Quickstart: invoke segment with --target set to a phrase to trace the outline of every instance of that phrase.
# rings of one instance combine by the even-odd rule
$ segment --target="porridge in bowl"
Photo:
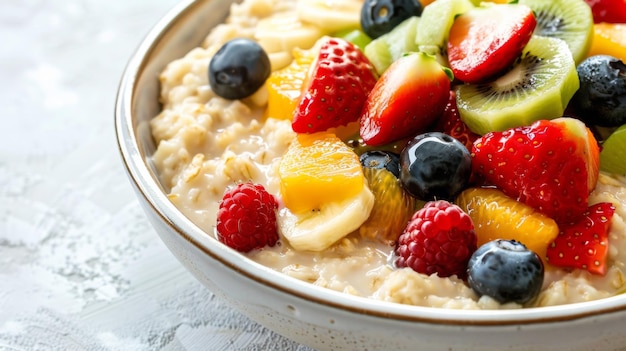
[[[504,72],[473,82],[478,73],[460,74],[467,81],[450,80],[456,61],[437,50],[437,33],[426,36],[429,12],[447,10],[451,19],[444,38],[448,49],[456,39],[454,16],[472,21],[474,11],[491,11],[467,2],[440,0],[416,10],[376,39],[360,31],[362,2],[355,0],[327,2],[308,0],[247,0],[232,6],[228,19],[209,33],[202,45],[169,64],[160,75],[162,111],[150,123],[157,148],[152,159],[172,203],[208,235],[219,237],[216,229],[219,209],[225,194],[244,182],[261,185],[276,201],[277,242],[241,253],[257,262],[295,278],[344,293],[403,304],[460,309],[492,309],[558,305],[599,299],[624,292],[626,255],[626,177],[606,171],[594,137],[577,118],[563,117],[566,101],[554,115],[547,99],[538,106],[524,105],[525,112],[516,125],[486,110],[478,111],[468,97],[476,86],[488,87],[487,81],[499,81]],[[464,268],[478,248],[499,238],[521,242],[537,272],[519,275],[518,284],[530,274],[540,289],[527,299],[501,299],[499,294],[488,294],[469,283],[466,269],[442,268],[433,263],[425,264],[430,271],[414,270],[413,249],[400,250],[404,242],[411,249],[427,226],[421,223],[438,221],[437,213],[450,213],[452,225],[439,224],[443,231],[463,232],[464,238],[434,243],[433,261],[454,259]],[[544,173],[555,172],[552,164],[530,163],[536,154],[522,154],[520,166],[481,171],[481,156],[492,160],[495,142],[508,153],[511,141],[537,134],[539,129],[551,131],[540,141],[545,144],[557,134],[573,161],[554,163],[560,167],[554,181],[575,183],[566,191],[583,189],[587,198],[575,197],[572,205],[559,203],[556,210],[541,202],[546,196],[514,194],[526,177],[545,183]],[[262,87],[240,98],[224,98],[209,83],[209,62],[228,41],[242,37],[260,45],[269,60],[271,73]],[[558,95],[558,101],[574,99],[579,83],[574,66],[584,59],[590,47],[581,44],[562,54],[567,43],[540,37],[538,21],[521,15],[521,22],[533,21],[527,41],[519,46],[510,64],[517,68],[529,63],[520,57],[533,57],[545,66],[560,60],[571,60],[569,72],[557,74],[564,79],[537,87],[548,96]],[[307,89],[338,73],[323,75],[317,66],[329,57],[350,62],[349,67],[358,70],[357,78],[349,77],[350,85],[360,88],[354,103],[342,104],[341,121],[326,117],[314,127],[306,112],[319,107],[320,94],[308,96],[314,107],[303,109]],[[384,126],[398,108],[377,105],[392,84],[415,74],[423,84],[406,94],[421,120],[397,128]],[[557,246],[569,232],[580,233],[581,223],[590,223],[596,235],[584,249],[594,249],[599,268],[563,264],[573,254]],[[425,186],[415,179],[411,163],[432,162],[437,165],[455,158],[453,182],[447,179],[443,186]],[[452,151],[438,152],[433,161],[414,161],[408,151],[428,149],[430,144]],[[441,122],[458,109],[462,118],[463,134]],[[507,179],[518,177],[514,186],[489,177],[494,174]],[[415,31],[407,46],[393,45]],[[445,199],[446,206],[434,210],[435,199]],[[562,157],[564,151],[555,148],[547,152]],[[514,162],[515,158],[507,154],[500,163]],[[422,46],[410,47],[421,40],[434,40]],[[551,191],[539,185],[535,193]],[[472,229],[459,230],[469,220]],[[424,54],[401,55],[405,52],[420,51]],[[414,73],[413,66],[429,67]],[[372,132],[371,126],[381,126],[382,131]],[[418,103],[420,93],[429,98]],[[420,209],[424,219],[415,218]],[[536,168],[540,173],[523,173]],[[527,100],[541,99],[532,95]]]

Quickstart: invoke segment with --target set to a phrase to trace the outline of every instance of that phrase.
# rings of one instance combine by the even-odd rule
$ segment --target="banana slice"
[[[342,238],[359,228],[368,218],[373,207],[375,199],[373,194],[368,187],[364,186],[362,191],[355,196],[340,202],[328,204],[319,210],[296,215],[284,208],[279,212],[277,220],[280,233],[284,236],[292,247],[297,250],[320,251],[324,250]]]
[[[291,62],[293,48],[298,47],[302,49],[310,49],[322,35],[321,30],[316,26],[308,23],[304,23],[298,19],[295,11],[288,11],[279,13],[263,19],[258,22],[255,33],[255,38],[264,50],[268,53],[271,58],[274,55],[282,60],[276,62],[276,66],[272,66],[273,70],[278,69],[281,64]],[[284,57],[288,54],[288,58]]]
[[[360,18],[361,8],[363,4],[362,0],[298,0],[296,8],[300,21],[312,24],[320,28],[327,34],[346,29],[360,28]]]

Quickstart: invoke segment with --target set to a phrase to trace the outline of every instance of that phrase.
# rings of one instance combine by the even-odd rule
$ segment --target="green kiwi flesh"
[[[537,24],[534,34],[562,39],[566,42],[577,64],[581,62],[587,55],[590,49],[593,35],[593,17],[590,6],[583,0],[519,0],[519,3],[526,5],[532,9],[536,16]]]
[[[565,42],[560,39],[538,36],[534,35],[527,44],[522,53],[511,69],[493,81],[484,83],[459,85],[455,87],[458,109],[461,118],[473,132],[481,135],[493,131],[501,131],[509,128],[530,124],[537,120],[561,117],[569,101],[579,87],[579,82],[575,64]]]
[[[396,60],[404,54],[408,52],[417,51],[417,45],[415,42],[415,36],[417,32],[417,27],[421,17],[414,16],[405,20],[398,25],[391,31],[375,39],[365,46],[364,53],[373,65],[378,73],[381,74]]]
[[[626,176],[626,124],[617,129],[606,139],[602,145],[602,149],[600,153],[600,169],[606,172]]]

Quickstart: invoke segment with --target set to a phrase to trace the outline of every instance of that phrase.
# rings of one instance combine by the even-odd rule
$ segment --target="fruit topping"
[[[331,36],[340,38],[352,43],[356,46],[362,51],[373,40],[369,36],[360,29],[349,29],[347,30],[340,31],[331,35]]]
[[[500,131],[510,128],[530,124],[539,119],[550,119],[562,116],[567,105],[579,86],[578,76],[574,62],[565,42],[559,39],[537,36],[533,36],[524,49],[522,55],[508,72],[489,82],[458,85],[455,89],[457,96],[457,105],[461,118],[473,132],[481,135],[493,131]]]
[[[299,134],[288,148],[280,161],[278,168],[281,196],[287,210],[279,213],[279,230],[296,250],[321,251],[355,230],[368,218],[374,204],[374,196],[368,188],[358,156],[351,149],[332,133],[323,132],[311,134]]]
[[[426,203],[423,208],[414,213],[406,228],[399,238],[395,250],[396,257],[395,264],[398,268],[409,267],[419,273],[429,275],[436,274],[440,277],[448,277],[454,275],[464,280],[466,274],[466,269],[469,258],[476,249],[476,237],[471,218],[457,206],[444,200],[439,200]]]
[[[449,100],[440,118],[439,118],[435,127],[435,131],[439,131],[449,135],[456,139],[466,146],[467,149],[471,151],[473,143],[480,135],[473,133],[461,119],[458,111],[456,99],[456,93],[451,89]]]
[[[365,47],[364,52],[379,74],[381,74],[395,61],[406,53],[417,51],[417,45],[415,42],[415,36],[417,31],[417,27],[420,17],[410,17],[398,25],[391,31],[375,39]]]
[[[274,196],[267,192],[261,184],[241,183],[226,192],[221,200],[217,214],[216,231],[218,240],[230,247],[241,252],[247,252],[267,246],[274,246],[278,240],[278,236],[276,220],[276,212],[278,205]]]
[[[552,242],[559,232],[559,228],[556,222],[552,219],[530,207],[505,195],[501,190],[494,188],[470,188],[463,191],[455,200],[456,204],[469,214],[475,226],[478,247],[497,239],[514,240],[522,243],[530,250],[538,254],[540,258],[545,259],[547,246]]]
[[[519,0],[519,3],[529,6],[535,13],[537,20],[537,26],[534,34],[544,36],[562,39],[566,42],[576,63],[581,62],[586,56],[590,49],[593,33],[593,17],[589,6],[582,0],[553,0],[549,1],[541,0]]]
[[[513,240],[502,240],[498,239],[487,243],[479,247],[470,258],[468,265],[468,282],[471,288],[480,296],[486,295],[501,303],[507,303],[512,302],[520,304],[524,304],[531,301],[539,295],[544,279],[544,266],[537,254],[526,248],[523,244]]]
[[[438,0],[425,7],[422,13],[420,22],[417,28],[417,32],[415,41],[420,51],[434,55],[443,61],[445,61],[447,47],[447,43],[450,30],[456,17],[475,7],[469,0]]]
[[[306,80],[301,98],[295,111],[292,126],[293,130],[298,133],[313,133],[344,125],[354,121],[358,120],[362,107],[367,95],[376,83],[376,75],[373,67],[359,49],[353,44],[339,38],[324,37],[319,44],[319,53]]]
[[[312,24],[319,28],[325,33],[332,33],[344,30],[358,28],[360,21],[360,11],[362,4],[362,0],[298,0],[296,3],[296,10],[298,18],[301,22]],[[289,35],[289,33],[284,33],[284,35]]]
[[[470,153],[465,146],[451,136],[438,132],[431,132],[417,135],[401,153],[401,160],[400,179],[405,189],[416,198],[426,201],[438,199],[451,200],[461,192],[468,184],[472,169]]]
[[[626,23],[626,0],[584,0],[591,8],[594,20],[594,22],[598,23],[602,22],[613,23]]]
[[[209,83],[213,91],[219,96],[228,99],[241,99],[250,96],[259,89],[263,85],[270,74],[270,63],[268,55],[259,44],[252,40],[241,38],[237,38],[226,42],[215,54],[210,61],[208,73]]]
[[[422,53],[412,53],[401,57],[388,68],[376,83],[365,102],[360,119],[360,136],[367,145],[383,145],[424,131],[441,115],[448,101],[451,81],[451,74],[450,70],[440,65],[433,56]]]
[[[396,153],[388,151],[378,150],[370,150],[372,151],[367,151],[360,155],[360,161],[364,168],[385,169],[391,173],[397,178],[401,177],[400,176],[400,156]]]
[[[626,23],[615,24],[613,23],[598,23],[594,25],[594,34],[591,48],[589,52],[589,56],[602,55],[607,55],[615,57],[623,61],[626,61]]]
[[[577,114],[585,121],[590,124],[608,127],[615,127],[626,123],[626,64],[611,56],[600,55],[587,58],[577,67],[580,83],[580,87],[572,99],[571,104]]]
[[[535,17],[531,9],[527,6],[516,4],[491,4],[469,10],[456,18],[450,30],[447,47],[449,64],[456,78],[467,83],[476,83],[484,81],[500,73],[511,66],[520,54],[532,35],[536,25]]]
[[[389,32],[406,19],[415,16],[420,16],[422,12],[422,6],[419,0],[364,0],[361,12],[361,27],[371,38],[375,39]]]
[[[272,72],[267,80],[268,98],[267,108],[265,114],[269,117],[280,119],[291,120],[293,117],[293,112],[296,108],[301,96],[302,88],[308,72],[316,54],[314,50],[303,50],[297,48],[293,50],[293,61],[286,67]]]
[[[472,168],[475,177],[482,178],[501,189],[505,194],[534,208],[552,218],[559,224],[575,220],[588,208],[588,194],[595,188],[599,170],[599,147],[591,131],[580,120],[564,117],[553,120],[540,120],[528,126],[517,127],[501,132],[494,132],[484,135],[475,142],[472,152]]]
[[[600,153],[600,169],[603,171],[620,175],[626,176],[626,125],[623,125],[611,133],[602,145],[602,149]]]
[[[359,229],[359,233],[362,237],[377,240],[384,243],[391,244],[396,242],[415,210],[415,199],[407,193],[402,187],[397,176],[384,167],[364,167],[364,174],[368,182],[369,187],[375,197],[374,206],[368,219],[363,223]]]
[[[606,273],[607,265],[606,263],[608,251],[608,232],[610,228],[611,219],[616,208],[610,203],[603,202],[591,206],[577,222],[567,225],[562,226],[559,234],[547,250],[547,258],[549,263],[555,266],[573,269],[584,269],[594,274],[603,275]]]

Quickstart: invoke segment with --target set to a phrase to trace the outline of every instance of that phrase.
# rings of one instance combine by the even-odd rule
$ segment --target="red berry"
[[[470,152],[472,149],[473,142],[481,136],[479,134],[473,133],[465,123],[461,119],[458,110],[456,100],[456,94],[454,90],[451,90],[448,102],[441,117],[438,120],[435,130],[449,135],[461,142]]]
[[[463,280],[466,276],[467,264],[472,254],[477,248],[477,239],[471,219],[461,208],[444,200],[430,201],[421,209],[414,214],[406,228],[399,238],[395,251],[397,258],[395,262],[397,267],[409,267],[417,272],[429,275],[437,274],[441,277],[447,277],[455,275]]]
[[[579,221],[562,227],[559,234],[547,249],[547,259],[550,264],[559,267],[584,269],[594,274],[604,275],[607,267],[606,262],[608,251],[608,233],[615,208],[611,203],[599,203],[589,207]]]
[[[373,67],[365,55],[353,44],[342,39],[327,37],[321,45],[319,53],[314,63],[293,118],[292,129],[298,133],[311,133],[324,131],[330,128],[339,127],[358,120],[364,102],[375,83],[377,78]]]
[[[267,192],[261,184],[241,183],[225,193],[219,207],[216,227],[218,240],[237,251],[246,252],[268,246],[274,246],[278,240],[278,236],[276,220],[276,211],[278,204],[274,196]]]
[[[591,8],[593,16],[594,22],[597,23],[605,22],[610,23],[626,23],[626,0],[584,0]]]

